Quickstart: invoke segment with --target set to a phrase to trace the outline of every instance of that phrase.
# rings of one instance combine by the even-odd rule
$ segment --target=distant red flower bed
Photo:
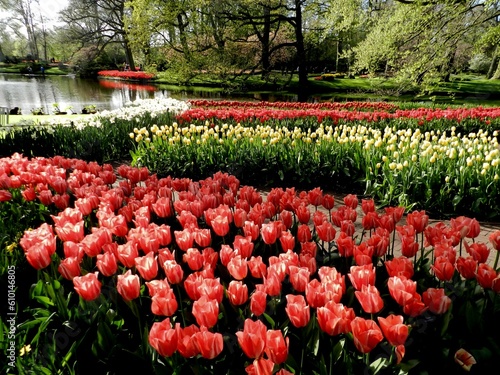
[[[127,71],[109,70],[105,70],[103,71],[99,71],[98,74],[99,76],[106,77],[119,78],[128,79],[143,80],[150,79],[154,78],[154,74],[141,71]]]
[[[318,110],[322,109],[339,110],[356,110],[365,111],[369,110],[386,111],[398,110],[398,106],[392,103],[380,102],[329,102],[313,103],[291,102],[270,102],[266,101],[256,102],[227,101],[197,100],[190,100],[191,105],[196,107],[213,108],[266,108],[285,109],[290,110],[297,109],[306,110],[313,109]]]
[[[152,85],[149,85],[133,83],[120,81],[104,80],[100,80],[99,83],[101,87],[113,89],[125,89],[141,91],[156,91],[156,87]]]

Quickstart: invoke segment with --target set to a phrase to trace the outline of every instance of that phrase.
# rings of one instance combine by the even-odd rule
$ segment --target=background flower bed
[[[10,242],[1,264],[17,266],[19,324],[16,339],[20,350],[17,365],[25,371],[79,373],[91,367],[96,374],[140,366],[144,371],[162,373],[240,373],[253,365],[302,373],[354,373],[447,372],[459,372],[461,362],[453,357],[464,348],[478,362],[471,368],[481,374],[496,367],[498,326],[500,276],[496,270],[498,255],[493,266],[485,263],[492,248],[500,249],[500,232],[490,238],[491,244],[473,243],[480,230],[479,222],[463,217],[454,219],[450,228],[439,224],[429,227],[424,211],[408,214],[405,227],[400,223],[404,207],[390,208],[377,213],[372,199],[360,202],[351,194],[334,208],[332,197],[318,189],[301,192],[294,189],[272,189],[265,199],[251,186],[242,186],[236,177],[220,173],[197,182],[183,178],[159,178],[143,168],[118,167],[119,181],[111,166],[60,157],[32,160],[16,155],[2,161],[2,211],[15,215],[19,208],[34,207],[27,219],[19,247]],[[340,323],[348,331],[335,333],[324,325],[324,313],[332,323],[335,304],[327,304],[331,299],[351,309]],[[380,318],[389,319],[399,334],[379,331]],[[370,323],[371,329],[362,339],[355,327]],[[199,333],[210,346],[193,343]],[[394,236],[400,236],[403,247],[394,249]],[[264,306],[258,304],[258,291],[265,294]],[[193,325],[207,327],[188,331],[178,330]],[[261,325],[254,332],[248,319]],[[278,340],[262,338],[262,332]],[[245,344],[253,336],[254,347]]]

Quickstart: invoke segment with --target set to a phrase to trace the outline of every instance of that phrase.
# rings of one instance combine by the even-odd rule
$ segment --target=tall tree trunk
[[[270,31],[271,27],[270,20],[270,9],[268,4],[263,4],[264,23],[262,37],[261,43],[262,43],[262,67],[263,71],[261,75],[266,76],[270,69],[270,55],[269,51],[270,47]]]
[[[494,73],[496,70],[498,66],[499,60],[498,50],[498,46],[496,46],[494,51],[491,63],[488,71],[486,77],[488,79],[492,78]]]
[[[308,84],[308,80],[306,60],[305,52],[304,37],[302,27],[302,6],[303,0],[295,0],[295,22],[294,29],[295,27],[296,45],[296,49],[298,68],[299,84],[300,88],[299,93],[299,101],[305,101],[307,92],[306,91]]]

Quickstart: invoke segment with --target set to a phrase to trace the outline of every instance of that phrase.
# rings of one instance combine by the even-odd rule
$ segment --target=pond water
[[[202,98],[208,99],[229,98],[235,99],[237,98],[210,91],[196,90],[192,91],[180,90],[173,90],[169,87],[151,84],[142,84],[104,79],[96,80],[83,79],[72,76],[30,76],[18,74],[0,74],[0,107],[12,108],[17,107],[21,109],[22,114],[30,114],[33,109],[42,108],[45,113],[52,113],[56,103],[61,111],[66,111],[70,106],[72,111],[79,113],[85,105],[94,105],[100,110],[111,110],[121,108],[125,103],[139,99],[165,98],[170,97],[184,100]],[[250,94],[246,96],[240,96],[239,99],[270,100],[268,101],[282,100],[293,101],[297,98],[268,94]]]

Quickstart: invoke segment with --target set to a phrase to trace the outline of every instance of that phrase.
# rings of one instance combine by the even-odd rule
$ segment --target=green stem
[[[182,298],[180,290],[179,284],[176,284],[175,286],[177,291],[179,304],[180,309],[181,313],[182,320],[183,322],[183,327],[186,327],[186,324],[184,315],[184,311],[182,302]]]
[[[497,251],[495,260],[494,265],[493,269],[494,268],[496,271],[497,269],[497,267],[500,256],[500,250],[498,251]]]

